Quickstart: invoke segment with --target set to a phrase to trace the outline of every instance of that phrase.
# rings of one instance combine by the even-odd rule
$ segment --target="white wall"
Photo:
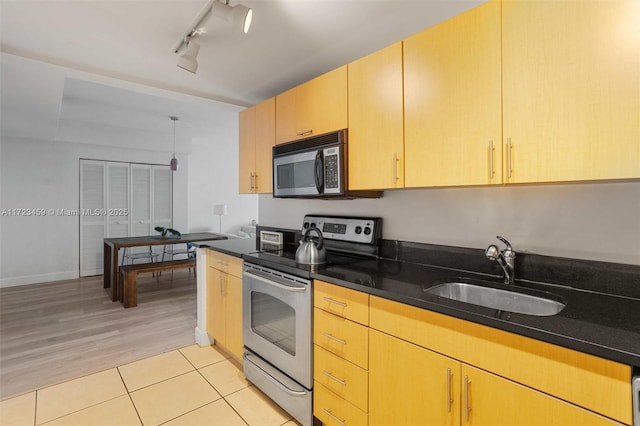
[[[75,210],[79,208],[79,158],[161,164],[167,164],[171,156],[167,153],[127,149],[45,140],[24,139],[4,136],[1,142],[0,175],[0,209],[64,209]],[[0,218],[0,286],[7,286],[79,277],[79,218],[72,216],[11,216],[5,212]],[[180,158],[180,168],[174,175],[174,227],[185,230],[188,226],[187,208],[188,204],[187,178],[189,166],[187,156]]]
[[[385,191],[383,198],[351,200],[297,200],[275,199],[270,196],[260,196],[259,208],[260,212],[259,221],[260,225],[299,228],[305,213],[322,213],[379,216],[383,218],[383,238],[475,248],[485,248],[492,243],[497,243],[494,236],[501,235],[508,239],[517,251],[564,257],[640,265],[640,182],[617,182],[613,183],[591,183],[461,188],[439,188]]]
[[[237,233],[240,227],[258,219],[258,195],[238,194],[239,190],[238,132],[237,118],[233,123],[229,123],[229,127],[220,130],[219,134],[215,139],[207,141],[193,141],[190,160],[188,193],[189,199],[188,219],[190,231],[195,232],[204,231],[219,232],[220,226],[222,233]],[[213,207],[217,204],[227,204],[227,215],[222,217],[213,215]]]

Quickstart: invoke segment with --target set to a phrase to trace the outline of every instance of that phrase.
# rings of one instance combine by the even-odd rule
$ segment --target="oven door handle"
[[[243,355],[244,361],[248,362],[261,371],[263,371],[266,378],[290,395],[298,397],[307,395],[307,392],[293,390],[288,387],[266,372],[250,359],[251,355],[246,352]]]
[[[244,271],[244,274],[248,276],[249,278],[257,280],[269,285],[285,291],[301,293],[307,291],[307,286],[292,286],[281,284],[273,280],[262,277],[247,271]]]

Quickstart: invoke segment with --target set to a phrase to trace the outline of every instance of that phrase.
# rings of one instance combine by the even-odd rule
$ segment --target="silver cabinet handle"
[[[489,179],[493,181],[494,173],[494,155],[493,140],[489,140]]]
[[[330,334],[325,332],[326,333],[322,333],[324,336],[339,343],[344,345],[348,343],[344,340],[336,337]]]
[[[453,401],[452,392],[452,381],[453,375],[450,368],[447,368],[447,412],[451,412],[452,405]]]
[[[299,132],[295,135],[299,136],[303,136],[309,134],[310,134],[312,133],[312,129],[307,129],[309,130],[304,130],[300,132]]]
[[[346,426],[346,424],[344,420],[339,418],[336,416],[329,410],[325,408],[323,408],[323,411],[332,418],[343,426]]]
[[[224,296],[224,284],[225,286],[224,279],[224,278],[221,274],[219,278],[220,286],[220,293],[223,298]]]
[[[346,386],[346,381],[343,380],[338,378],[335,376],[330,372],[323,370],[323,374],[333,380],[344,386],[345,384]]]
[[[468,377],[465,374],[464,379],[464,402],[465,420],[468,424],[469,421],[471,409],[470,400],[469,398],[470,386],[471,383]]]
[[[250,190],[251,192],[255,192],[255,173],[251,172],[250,175],[250,183],[251,187]]]
[[[347,307],[348,305],[347,303],[341,302],[334,299],[330,297],[325,297],[327,296],[323,297],[324,300],[330,302],[328,303],[333,303],[343,307]]]
[[[258,180],[257,182],[258,176],[258,172],[254,173],[254,192],[258,192]]]
[[[512,166],[511,161],[511,139],[509,136],[507,139],[507,177],[511,179]]]

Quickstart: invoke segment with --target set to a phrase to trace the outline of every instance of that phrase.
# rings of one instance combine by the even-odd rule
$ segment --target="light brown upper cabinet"
[[[348,64],[349,135],[348,152],[349,188],[353,190],[402,188],[404,185],[403,97],[402,53],[402,41]]]
[[[404,43],[405,159],[405,187],[464,185],[480,185],[502,183],[501,144],[501,59],[500,2],[489,2],[406,39]]]
[[[272,193],[272,148],[275,144],[275,98],[271,98],[244,110],[239,113],[239,193]]]
[[[630,178],[640,177],[640,26],[640,2],[636,0],[617,1],[566,1],[548,2],[526,1],[505,1],[503,5],[503,27],[504,179],[508,183]]]
[[[344,65],[276,96],[276,143],[280,144],[311,136],[318,135],[347,127],[347,66]]]

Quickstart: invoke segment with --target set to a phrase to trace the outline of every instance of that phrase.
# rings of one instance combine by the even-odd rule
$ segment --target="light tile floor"
[[[45,388],[9,399],[0,402],[0,426],[53,425],[76,425],[80,426],[99,425],[111,426],[132,425],[149,425],[196,426],[200,425],[241,426],[300,426],[295,420],[245,379],[243,373],[216,348],[193,345]]]

